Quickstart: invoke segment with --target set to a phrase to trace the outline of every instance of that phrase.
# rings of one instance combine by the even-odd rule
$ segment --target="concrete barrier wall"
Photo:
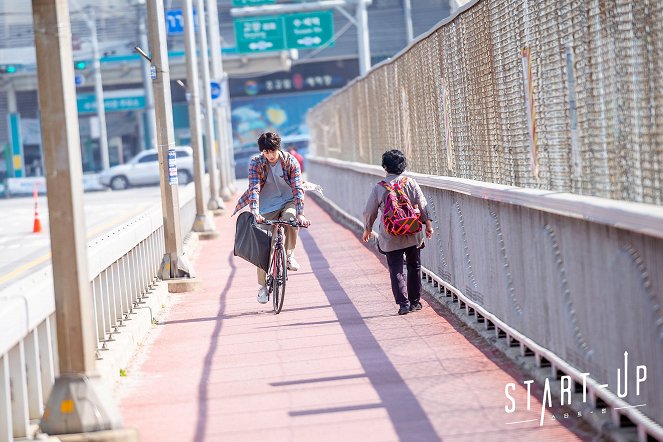
[[[509,325],[595,380],[614,393],[618,393],[618,368],[623,378],[625,355],[628,351],[628,375],[626,396],[622,399],[632,405],[647,404],[638,410],[658,423],[663,423],[663,273],[659,272],[663,265],[663,211],[661,207],[491,184],[455,178],[416,174],[407,174],[416,178],[426,195],[434,221],[435,234],[422,251],[422,264],[472,300]],[[308,172],[310,180],[323,186],[325,197],[351,216],[361,220],[365,203],[371,188],[384,174],[380,167],[337,160],[309,158]],[[640,385],[640,396],[636,395],[636,368],[639,364],[647,366],[647,380]]]

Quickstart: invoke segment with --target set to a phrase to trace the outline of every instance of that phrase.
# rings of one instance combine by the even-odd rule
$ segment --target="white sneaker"
[[[297,271],[301,268],[299,264],[296,260],[294,256],[290,256],[287,260],[287,269],[291,271]]]
[[[268,291],[266,286],[262,286],[259,291],[257,297],[258,302],[262,304],[264,304],[268,302]]]

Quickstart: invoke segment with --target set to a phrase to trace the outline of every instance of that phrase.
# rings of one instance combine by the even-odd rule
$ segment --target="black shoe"
[[[410,312],[422,310],[422,305],[421,303],[417,301],[410,304],[409,309]]]
[[[402,305],[401,305],[398,312],[398,315],[404,315],[408,313],[409,313],[410,310],[408,305],[406,304]]]

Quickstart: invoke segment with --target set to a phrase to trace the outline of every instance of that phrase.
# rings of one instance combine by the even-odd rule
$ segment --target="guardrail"
[[[2,291],[0,295],[0,442],[29,437],[35,432],[31,424],[41,418],[43,407],[58,371],[52,267],[48,266]],[[91,283],[97,339],[96,345],[98,358],[117,334],[121,332],[121,327],[156,283],[158,270],[165,251],[163,239],[163,221],[160,207],[156,207],[88,243],[88,266]],[[190,232],[196,213],[194,184],[190,183],[180,194],[180,213],[182,237]]]
[[[636,425],[640,440],[663,439],[663,395],[663,371],[659,369],[663,356],[663,274],[655,272],[663,261],[663,207],[485,183],[458,178],[405,173],[416,178],[428,199],[436,233],[422,252],[423,276],[474,315],[496,330],[496,334],[535,357],[539,366],[551,366],[551,383],[563,375],[570,376],[574,389],[583,386],[582,373],[587,373],[587,403],[609,407],[616,425]],[[360,223],[367,196],[374,185],[385,173],[380,167],[331,159],[308,158],[309,179],[325,187],[325,196],[342,213]],[[637,387],[637,366],[646,366],[646,380]],[[625,357],[629,376],[625,379]]]

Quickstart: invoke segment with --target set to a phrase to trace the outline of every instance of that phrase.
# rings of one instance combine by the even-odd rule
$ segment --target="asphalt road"
[[[34,217],[34,199],[30,197],[0,199],[0,292],[6,287],[36,270],[51,264],[49,225],[47,198],[41,195],[38,199],[38,212],[42,227],[42,233],[33,233]],[[154,206],[161,208],[160,190],[158,186],[116,191],[89,192],[84,195],[85,225],[88,240],[98,237]]]

